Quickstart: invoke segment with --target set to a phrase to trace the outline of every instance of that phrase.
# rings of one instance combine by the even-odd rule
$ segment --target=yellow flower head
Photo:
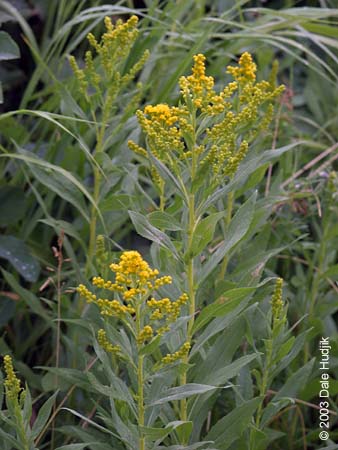
[[[133,250],[123,252],[117,263],[110,264],[110,268],[115,275],[115,281],[105,280],[99,276],[93,277],[92,284],[98,288],[115,293],[116,299],[100,298],[81,283],[76,291],[89,302],[97,305],[103,318],[114,317],[130,323],[140,323],[139,327],[135,334],[138,345],[142,345],[157,335],[161,335],[168,331],[170,324],[176,321],[182,308],[188,302],[188,295],[184,293],[173,302],[168,298],[163,298],[158,300],[153,297],[158,289],[167,284],[172,284],[172,278],[167,275],[159,277],[159,271],[150,267],[148,263],[144,260],[139,252]],[[105,332],[102,328],[98,333],[98,341],[101,347],[111,353],[118,352],[118,348],[109,342]],[[134,319],[140,318],[137,314],[143,314],[140,322]]]
[[[189,342],[185,342],[179,350],[174,353],[170,354],[170,353],[164,356],[161,361],[164,364],[170,364],[174,362],[187,356],[191,347],[191,345]]]
[[[141,127],[147,138],[147,144],[152,154],[175,172],[180,166],[178,160],[185,160],[190,167],[198,165],[205,165],[206,174],[210,174],[214,183],[223,182],[225,177],[232,178],[249,150],[250,144],[259,134],[266,130],[273,117],[275,99],[283,90],[285,86],[276,86],[276,64],[269,81],[256,82],[257,67],[249,53],[245,52],[240,57],[237,66],[228,66],[227,71],[235,78],[219,92],[214,91],[214,78],[206,75],[205,56],[201,54],[195,55],[191,75],[181,77],[179,83],[183,99],[182,103],[177,107],[172,107],[166,104],[149,105],[142,111],[136,112]],[[148,158],[148,151],[131,141],[128,146],[136,153]],[[155,183],[163,189],[164,180],[152,164],[151,171]]]
[[[276,284],[274,292],[271,301],[272,315],[274,319],[279,319],[281,315],[283,308],[284,305],[282,297],[283,279],[279,277],[276,281]]]
[[[7,355],[5,356],[4,357],[4,367],[6,375],[6,379],[5,379],[4,384],[6,391],[6,397],[12,400],[17,400],[20,392],[21,391],[20,382],[15,373],[14,370],[11,356]]]
[[[128,281],[132,275],[138,278],[140,283],[143,283],[148,280],[156,277],[159,273],[157,269],[152,270],[149,266],[147,262],[143,259],[139,252],[135,251],[126,251],[121,255],[119,264],[110,264],[111,270],[116,273],[117,278],[122,282],[129,284]]]
[[[149,265],[137,251],[125,251],[121,256],[119,262],[111,264],[110,268],[115,274],[115,282],[105,280],[99,276],[93,277],[92,284],[98,288],[113,292],[119,294],[122,298],[112,300],[105,298],[98,298],[96,294],[92,293],[85,285],[81,284],[77,287],[77,292],[90,303],[95,303],[100,309],[102,316],[114,316],[122,318],[129,314],[135,314],[135,303],[151,292],[166,284],[170,284],[172,280],[170,276],[157,277],[159,273],[157,269],[151,269]]]
[[[238,81],[240,84],[251,83],[255,82],[256,78],[256,73],[257,67],[252,58],[251,53],[246,52],[241,55],[238,63],[238,67],[230,66],[227,67],[227,73],[231,74],[237,82]]]
[[[108,339],[106,333],[104,329],[99,329],[97,335],[97,339],[100,346],[108,353],[115,354],[119,352],[120,351],[120,347],[117,345],[113,345]]]
[[[140,332],[137,338],[137,342],[138,344],[142,344],[149,340],[153,337],[154,333],[152,328],[150,325],[146,325]]]
[[[106,31],[98,41],[92,33],[87,34],[88,41],[91,48],[85,54],[85,65],[83,69],[80,69],[73,56],[69,57],[69,62],[76,78],[79,90],[86,100],[89,101],[90,97],[96,93],[106,96],[106,104],[104,112],[105,118],[109,116],[112,104],[119,91],[123,89],[136,75],[142,68],[149,56],[148,50],[145,51],[127,73],[124,73],[124,64],[128,57],[138,35],[137,25],[138,21],[137,16],[133,15],[125,23],[120,19],[113,24],[111,18],[107,16],[104,20]],[[88,90],[89,85],[95,89]],[[129,107],[134,103],[131,100]]]

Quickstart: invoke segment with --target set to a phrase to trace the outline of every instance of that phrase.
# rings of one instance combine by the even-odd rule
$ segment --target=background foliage
[[[246,449],[249,441],[259,449],[325,449],[318,439],[318,340],[322,335],[332,337],[332,355],[337,355],[337,240],[337,178],[336,173],[338,116],[337,11],[334,1],[210,1],[144,2],[62,1],[0,1],[1,114],[0,259],[2,274],[0,285],[0,354],[13,354],[16,369],[32,393],[33,440],[38,448],[98,449],[133,448],[119,444],[114,434],[129,419],[124,400],[115,401],[116,417],[111,414],[105,389],[108,367],[93,368],[93,330],[99,326],[99,314],[80,301],[73,288],[93,274],[102,273],[99,255],[89,248],[93,210],[97,216],[96,233],[104,235],[104,249],[110,262],[124,249],[137,248],[161,273],[171,275],[177,282],[167,293],[174,296],[185,283],[181,266],[172,258],[153,227],[173,240],[180,234],[182,202],[173,183],[169,183],[166,216],[157,214],[159,194],[149,177],[148,162],[129,150],[127,140],[144,143],[135,114],[136,108],[158,103],[178,104],[178,78],[190,71],[193,54],[204,53],[208,59],[207,70],[220,88],[229,81],[224,68],[245,51],[251,52],[259,68],[259,79],[267,79],[275,58],[279,61],[278,80],[286,86],[269,131],[256,144],[231,184],[202,213],[215,214],[228,211],[230,189],[234,194],[232,223],[208,221],[200,230],[202,258],[211,258],[225,242],[228,264],[222,278],[216,260],[199,274],[195,347],[191,350],[194,366],[189,370],[190,384],[225,386],[231,382],[231,388],[202,393],[188,400],[193,428],[175,425],[170,439],[153,448],[178,444],[183,433],[189,434],[191,448],[213,448],[192,446],[201,440],[214,442],[217,449]],[[139,35],[120,71],[126,74],[147,49],[151,56],[134,79],[116,96],[105,134],[103,152],[95,152],[99,122],[77,88],[68,57],[74,54],[82,68],[88,33],[102,34],[104,16],[127,19],[134,13],[140,18]],[[267,342],[273,340],[269,302],[274,286],[267,278],[283,277],[289,327],[280,331],[277,344],[277,364],[269,366],[268,387],[259,392],[260,378],[267,370]],[[337,438],[338,357],[331,356],[331,435],[326,447],[335,450]],[[265,396],[260,435],[252,425],[260,395]],[[153,393],[155,402],[170,378],[167,373]],[[95,195],[95,170],[100,172],[100,195]],[[224,298],[231,299],[229,309],[218,311]],[[168,348],[173,352],[179,343],[173,334]],[[0,435],[1,448],[9,449],[13,447]]]

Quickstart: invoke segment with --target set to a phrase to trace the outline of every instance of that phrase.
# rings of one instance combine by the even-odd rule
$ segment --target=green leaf
[[[96,443],[95,441],[91,443],[83,443],[85,444],[80,443],[74,444],[70,444],[63,446],[57,448],[56,450],[82,450],[91,445],[93,445]]]
[[[21,450],[22,450],[22,446],[9,434],[5,432],[5,431],[0,428],[0,435],[6,442],[10,443],[11,446],[16,449]]]
[[[204,450],[219,450],[212,447],[204,447],[209,444],[213,444],[213,442],[204,441],[202,442],[198,442],[191,445],[185,446],[180,445],[164,446],[157,446],[152,449],[153,450],[195,450],[199,449],[203,447]]]
[[[167,424],[164,428],[146,427],[139,427],[145,436],[147,440],[152,442],[156,441],[154,445],[156,446],[160,444],[172,431],[176,430],[179,437],[180,441],[187,441],[190,435],[192,427],[192,422],[175,421]]]
[[[213,238],[217,222],[224,216],[224,211],[212,214],[205,218],[200,221],[196,227],[193,234],[193,243],[191,248],[192,256],[196,256],[202,252]]]
[[[82,184],[77,179],[73,174],[63,168],[40,159],[34,156],[29,156],[26,154],[21,154],[8,153],[4,154],[0,154],[0,158],[4,158],[17,159],[26,162],[28,166],[36,165],[45,169],[45,170],[49,169],[57,173],[66,179],[79,189],[89,201],[97,211],[100,219],[103,223],[102,215],[96,203],[93,198]],[[24,151],[20,149],[20,151],[24,153]]]
[[[149,342],[149,343],[142,347],[139,353],[141,355],[148,355],[154,352],[156,348],[158,348],[160,344],[161,338],[162,337],[158,335],[153,339]]]
[[[257,193],[256,191],[239,209],[232,220],[230,224],[223,244],[216,250],[202,267],[198,279],[200,285],[211,273],[235,245],[238,244],[247,232],[253,219],[255,210],[254,206],[256,201]]]
[[[223,384],[230,379],[238,375],[238,374],[242,368],[257,358],[256,354],[244,355],[246,356],[241,357],[232,363],[222,368],[215,371],[210,372],[207,376],[203,378],[203,381],[208,384],[212,384],[213,385],[218,386]],[[197,380],[198,382],[198,377]]]
[[[258,286],[248,287],[238,288],[232,289],[225,291],[221,298],[220,298],[213,303],[203,308],[201,312],[197,318],[194,324],[193,330],[193,334],[202,328],[208,323],[215,317],[219,317],[224,316],[232,311],[246,298],[250,295],[256,290]]]
[[[253,415],[261,401],[260,397],[244,403],[235,409],[230,413],[221,419],[213,426],[205,439],[214,441],[217,446],[220,450],[227,450],[233,442],[240,437],[245,430],[249,427]]]
[[[134,206],[137,197],[132,195],[126,194],[117,194],[108,194],[106,198],[101,201],[99,205],[102,212],[117,211],[125,211],[129,209]]]
[[[315,358],[314,358],[298,370],[290,377],[279,391],[273,398],[272,401],[275,401],[287,397],[296,398],[298,393],[303,388],[311,374],[314,366]]]
[[[205,213],[209,207],[215,204],[219,199],[224,197],[228,193],[237,189],[247,181],[250,175],[260,167],[279,157],[279,156],[301,144],[306,143],[305,141],[298,141],[278,149],[266,151],[258,155],[244,160],[233,179],[228,185],[219,189],[209,196],[207,200],[198,207],[197,214],[199,215]]]
[[[72,224],[63,220],[56,220],[51,217],[47,219],[40,219],[39,222],[47,225],[51,227],[55,230],[57,234],[60,234],[62,230],[66,234],[64,235],[70,236],[76,239],[81,245],[84,250],[86,250],[86,246],[80,235]]]
[[[172,252],[174,256],[178,259],[179,257],[176,249],[167,235],[150,224],[147,218],[141,214],[136,212],[128,211],[131,219],[136,230],[138,234],[150,240],[155,242],[161,246]]]
[[[193,428],[193,423],[190,421],[185,421],[187,422],[181,421],[175,421],[177,422],[172,422],[175,428],[178,438],[180,442],[188,442]]]
[[[59,391],[57,391],[43,404],[38,413],[38,415],[34,423],[32,430],[32,436],[33,438],[37,437],[39,433],[40,433],[47,422],[50,416],[50,414],[54,404]]]
[[[2,186],[0,189],[0,202],[1,206],[0,225],[1,226],[13,225],[23,218],[26,208],[26,202],[25,195],[23,190],[17,187],[13,186]]]
[[[292,402],[294,398],[298,397],[298,394],[303,388],[306,385],[311,374],[314,366],[315,359],[314,358],[302,367],[291,376],[286,382],[275,396],[271,400],[269,404],[265,409],[262,418],[262,426],[268,422],[277,412]]]
[[[295,340],[295,336],[291,336],[281,347],[278,352],[274,361],[272,362],[276,364],[290,352],[294,345]]]
[[[190,397],[194,395],[199,395],[209,391],[217,389],[217,387],[208,385],[192,383],[191,384],[187,384],[183,386],[176,387],[168,389],[169,390],[162,392],[166,395],[158,399],[147,405],[148,406],[153,406],[163,404],[171,401],[178,400]]]
[[[20,51],[18,46],[15,41],[11,38],[9,34],[3,31],[0,31],[0,61],[9,60],[20,58]]]
[[[204,331],[198,337],[189,355],[192,356],[201,349],[206,342],[212,337],[218,333],[222,331],[234,321],[244,310],[249,302],[249,298],[245,300],[242,300],[236,308],[223,317],[217,317],[211,321]]]
[[[169,182],[177,188],[179,193],[181,194],[182,198],[186,200],[186,194],[184,186],[181,183],[175,176],[161,161],[154,157],[154,155],[150,152],[148,152],[150,160],[154,164],[160,175],[163,179],[164,180]]]
[[[156,211],[151,213],[147,216],[150,223],[157,228],[173,231],[177,231],[182,230],[182,228],[179,222],[169,214],[164,212],[158,211]]]
[[[13,236],[1,235],[0,238],[0,258],[3,258],[9,261],[22,276],[29,282],[33,282],[37,281],[40,271],[40,266],[38,262],[31,254],[29,249],[23,241]]]
[[[54,170],[49,167],[45,167],[34,164],[28,164],[31,171],[36,179],[50,190],[54,192],[66,201],[70,203],[73,207],[77,209],[87,221],[89,221],[89,217],[85,202],[82,193],[75,187],[73,182],[66,177],[60,176],[60,173],[55,172]]]

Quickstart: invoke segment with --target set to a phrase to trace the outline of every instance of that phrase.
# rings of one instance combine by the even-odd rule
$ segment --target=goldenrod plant
[[[41,430],[45,425],[51,412],[57,392],[53,395],[42,405],[38,415],[35,419],[34,425],[32,427],[32,401],[30,392],[28,388],[22,388],[21,383],[14,370],[12,357],[6,354],[3,359],[3,364],[5,375],[3,383],[5,390],[5,395],[7,410],[0,412],[0,419],[2,424],[0,430],[0,434],[2,441],[2,448],[5,450],[13,449],[26,450],[37,450],[35,444],[35,440]],[[3,391],[0,398],[2,400]]]
[[[176,221],[180,223],[181,241],[175,237],[177,250],[176,256],[183,266],[186,287],[189,297],[189,311],[190,319],[187,325],[186,333],[188,343],[193,339],[196,312],[199,306],[196,302],[199,285],[218,267],[218,263],[223,260],[220,272],[221,279],[224,279],[229,250],[245,235],[249,227],[241,232],[237,239],[230,233],[238,233],[238,229],[228,230],[231,223],[234,193],[235,189],[228,188],[251,145],[268,126],[272,119],[274,100],[283,92],[284,86],[276,87],[274,82],[256,80],[256,66],[251,55],[246,52],[239,59],[237,66],[229,66],[226,71],[234,78],[221,91],[215,91],[213,77],[206,75],[205,56],[201,54],[195,56],[191,75],[181,78],[179,82],[182,98],[178,106],[163,104],[153,106],[149,105],[142,111],[137,112],[140,125],[146,137],[148,151],[131,141],[129,145],[132,150],[148,159],[155,182],[159,189],[160,198],[159,211],[151,216],[159,223],[163,222],[163,228],[171,230],[170,219],[166,214],[166,207],[170,207],[166,195],[166,185],[175,180],[176,194],[182,199],[184,206],[176,216]],[[206,253],[208,245],[213,239],[217,224],[222,218],[225,223],[225,242],[209,259]],[[223,211],[211,212],[217,205],[218,189],[223,186],[228,190],[228,201],[226,215]],[[135,213],[130,214],[137,230],[147,238],[151,232],[151,223],[147,224],[149,232],[145,232],[144,225],[146,219]],[[180,418],[185,422],[188,417],[187,402],[182,399]],[[180,380],[183,386],[187,381],[187,371],[184,370]],[[246,205],[253,215],[253,196]],[[158,241],[155,231],[153,240]],[[163,236],[163,246],[167,245]],[[247,214],[243,206],[243,215]],[[171,238],[165,237],[169,243]],[[188,356],[184,362],[188,363]]]
[[[102,327],[97,332],[97,350],[99,358],[110,382],[114,382],[112,374],[116,380],[126,366],[128,373],[128,380],[119,380],[120,399],[126,401],[125,420],[121,428],[112,416],[116,431],[122,441],[126,440],[126,430],[130,430],[126,444],[128,448],[135,448],[145,450],[152,447],[155,440],[158,444],[163,433],[163,438],[175,429],[177,425],[169,423],[164,427],[156,427],[157,421],[151,406],[164,403],[170,400],[170,396],[158,399],[149,404],[149,397],[151,398],[152,383],[156,383],[158,374],[165,371],[168,378],[166,385],[170,384],[170,380],[174,380],[166,366],[184,360],[190,349],[190,342],[185,342],[175,352],[162,354],[161,348],[168,347],[167,340],[172,332],[172,328],[179,319],[181,308],[186,304],[188,297],[184,292],[174,301],[159,294],[162,287],[172,283],[171,276],[158,276],[160,271],[151,268],[138,251],[124,251],[121,256],[118,263],[111,263],[110,268],[114,275],[114,280],[105,280],[99,276],[95,276],[92,281],[94,287],[105,293],[103,297],[90,291],[87,287],[81,284],[77,289],[81,296],[98,307],[102,318]],[[190,394],[173,389],[171,395],[173,399]],[[183,426],[191,424],[182,422],[179,427],[182,434]],[[107,360],[107,355],[111,355],[111,364]],[[114,298],[106,298],[107,293]]]
[[[106,176],[101,166],[105,161],[103,153],[107,150],[111,136],[110,124],[116,111],[119,106],[117,101],[118,97],[134,79],[144,65],[149,56],[149,52],[145,50],[142,55],[128,71],[124,72],[127,61],[138,34],[137,26],[138,17],[133,15],[124,23],[120,18],[114,26],[110,17],[106,16],[104,20],[106,31],[98,41],[91,32],[87,37],[91,49],[86,51],[84,68],[79,68],[74,56],[70,56],[69,62],[76,79],[78,91],[88,105],[95,128],[96,141],[93,156],[95,158],[93,170],[94,179],[93,192],[93,204],[91,208],[90,219],[89,244],[87,259],[87,274],[95,252],[95,245],[97,230],[98,205],[101,193],[101,183],[102,177]],[[121,123],[115,126],[119,129],[134,110],[140,100],[142,83],[138,83],[136,92],[124,109]]]

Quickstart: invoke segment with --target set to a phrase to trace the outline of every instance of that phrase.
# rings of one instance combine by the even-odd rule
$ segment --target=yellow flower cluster
[[[203,113],[207,113],[211,115],[218,114],[224,111],[225,105],[222,93],[217,95],[214,89],[214,79],[210,76],[206,76],[205,62],[206,58],[203,54],[198,54],[193,57],[194,61],[194,65],[192,69],[192,74],[187,77],[182,76],[179,81],[179,83],[182,95],[186,103],[192,102],[195,107],[200,109]]]
[[[160,320],[165,318],[167,324],[171,323],[176,321],[180,313],[182,306],[186,304],[188,300],[188,296],[185,292],[176,301],[172,301],[168,298],[164,298],[159,300],[152,298],[147,301],[147,305],[154,310],[150,317],[150,320]]]
[[[283,91],[284,86],[276,87],[275,79],[276,65],[274,65],[273,73],[269,81],[256,82],[256,75],[257,67],[249,53],[245,51],[240,58],[237,66],[228,66],[227,71],[235,80],[230,82],[219,92],[215,91],[213,78],[206,75],[205,56],[201,54],[194,56],[194,63],[191,75],[180,78],[180,85],[183,101],[178,107],[171,107],[167,104],[151,105],[146,106],[144,111],[137,111],[137,116],[142,130],[147,137],[147,143],[150,151],[173,171],[177,169],[177,160],[185,160],[194,157],[198,164],[211,168],[210,174],[217,184],[226,177],[232,178],[249,149],[249,145],[260,133],[266,129],[272,120],[275,99]],[[148,157],[147,150],[130,140],[127,145],[136,153]],[[160,176],[156,169],[152,166],[152,174],[155,181],[159,185]],[[195,138],[200,137],[200,142]]]
[[[97,335],[97,339],[100,346],[108,353],[116,354],[117,353],[120,351],[120,347],[117,345],[113,345],[108,339],[106,333],[104,329],[99,329]]]
[[[18,400],[18,396],[21,390],[20,383],[19,379],[17,378],[15,373],[14,370],[11,356],[5,354],[4,359],[4,367],[6,375],[6,380],[5,378],[4,384],[6,391],[6,395],[8,399],[14,400]]]
[[[133,15],[125,23],[120,19],[113,25],[110,17],[105,17],[104,21],[106,29],[99,43],[92,33],[87,34],[88,42],[100,59],[104,72],[105,80],[101,72],[97,70],[92,51],[88,50],[85,55],[85,67],[80,69],[74,57],[69,58],[70,65],[78,82],[79,88],[82,94],[88,99],[88,87],[90,83],[98,94],[106,94],[109,99],[108,104],[111,104],[117,93],[123,87],[135,77],[138,71],[142,68],[149,56],[147,49],[140,58],[128,72],[122,75],[119,69],[122,69],[123,62],[126,60],[138,35],[137,25],[138,21],[137,16]]]
[[[279,319],[283,310],[284,303],[283,302],[282,296],[283,280],[281,277],[276,280],[276,284],[274,292],[271,301],[272,315],[274,319]]]
[[[137,337],[137,342],[139,345],[144,343],[152,338],[154,334],[153,328],[149,325],[147,325],[142,329]]]
[[[135,251],[126,251],[121,255],[119,264],[112,263],[110,266],[111,270],[116,273],[116,283],[125,283],[129,284],[133,282],[131,277],[137,277],[139,284],[145,285],[148,280],[155,279],[159,272],[157,269],[151,269],[146,261],[142,257],[139,252]]]
[[[101,315],[106,316],[114,316],[122,318],[126,316],[126,314],[135,314],[135,309],[130,305],[126,305],[122,304],[117,300],[112,300],[99,298],[88,289],[81,283],[77,288],[77,292],[83,297],[85,298],[88,303],[94,303],[100,308]]]
[[[176,122],[186,118],[183,110],[163,104],[155,106],[148,105],[143,112],[138,110],[136,114],[141,127],[145,134],[147,135],[150,148],[155,157],[163,161],[166,161],[171,152],[180,155],[182,155],[184,151],[184,145],[182,131],[177,125]],[[130,148],[140,154],[147,155],[146,150],[141,147],[134,144],[133,141],[129,141],[128,144]]]
[[[241,55],[238,63],[238,67],[230,66],[227,67],[227,73],[231,74],[236,81],[241,84],[252,83],[256,80],[256,73],[257,67],[252,58],[251,53],[246,52]]]
[[[183,344],[183,345],[179,350],[174,353],[165,355],[162,359],[161,362],[164,364],[170,364],[174,362],[187,356],[191,347],[190,343],[188,342],[187,342]]]
[[[151,339],[155,334],[160,335],[169,330],[169,325],[177,320],[182,307],[188,300],[187,294],[183,294],[175,301],[171,301],[167,298],[156,300],[153,296],[155,291],[164,285],[172,283],[172,278],[169,276],[158,277],[159,271],[156,269],[152,269],[137,251],[124,251],[121,256],[118,263],[114,263],[110,265],[110,269],[115,273],[115,281],[105,280],[99,276],[93,277],[92,283],[95,287],[115,293],[118,298],[112,300],[105,298],[100,298],[81,283],[76,291],[90,303],[95,303],[99,308],[102,316],[113,316],[122,319],[126,319],[131,315],[135,315],[139,310],[143,312],[145,322],[154,321],[164,321],[157,323],[156,328],[146,324],[139,333],[137,337],[138,344],[142,344]],[[100,329],[99,333],[100,345],[107,350],[109,348],[111,352],[113,347],[109,347],[110,343],[106,339],[105,331]]]

